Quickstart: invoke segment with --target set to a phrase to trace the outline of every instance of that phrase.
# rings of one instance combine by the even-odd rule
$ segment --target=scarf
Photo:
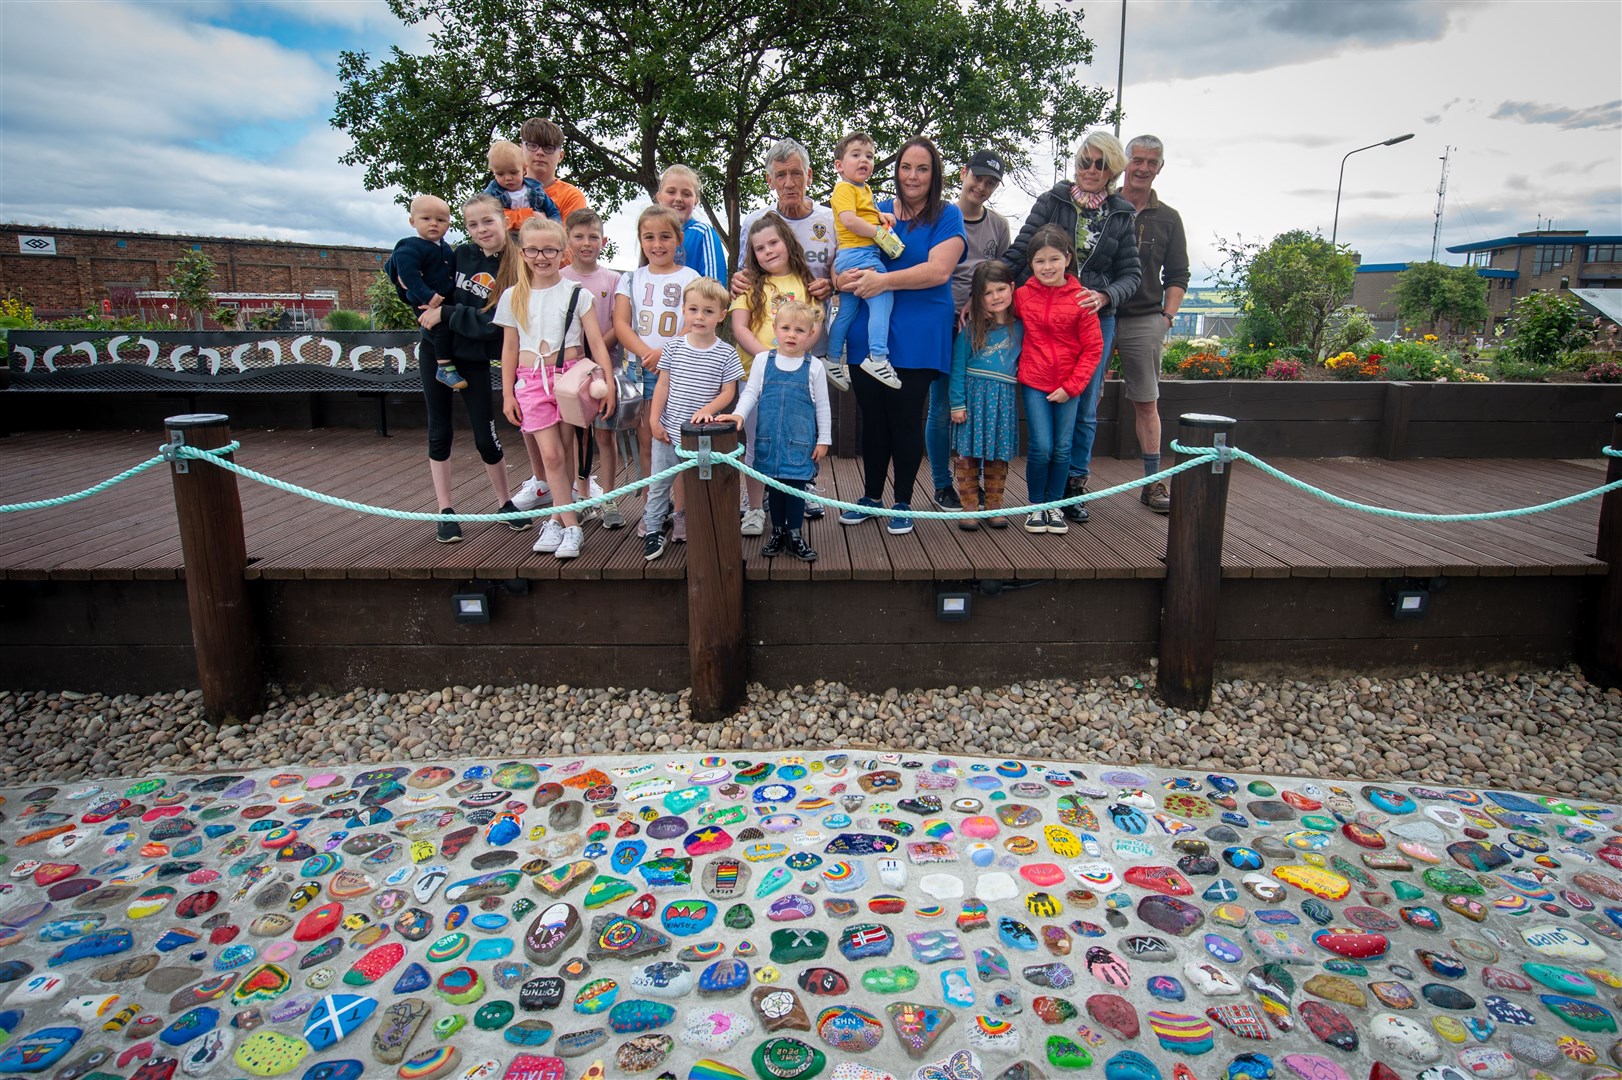
[[[1078,210],[1074,237],[1078,268],[1085,263],[1096,243],[1104,218],[1098,211],[1109,197],[1109,192],[1086,193],[1077,185],[1071,185],[1070,194]]]

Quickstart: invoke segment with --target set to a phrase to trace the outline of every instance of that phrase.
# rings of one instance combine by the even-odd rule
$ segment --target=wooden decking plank
[[[892,580],[895,576],[886,546],[882,541],[885,535],[878,518],[856,526],[838,526],[845,534],[851,566],[851,578],[857,580]],[[863,495],[865,490],[860,461],[855,459],[837,459],[830,471],[839,499],[855,504]]]

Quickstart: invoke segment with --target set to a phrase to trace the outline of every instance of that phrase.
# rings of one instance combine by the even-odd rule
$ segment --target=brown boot
[[[1009,462],[987,459],[983,463],[984,505],[987,510],[994,510],[1003,508]],[[998,529],[1006,528],[1008,523],[1004,517],[992,517],[985,520],[990,527]]]
[[[954,485],[963,510],[973,512],[979,509],[979,487],[980,459],[959,455],[953,458]],[[979,518],[965,517],[958,521],[959,528],[966,531],[973,531],[979,529]]]

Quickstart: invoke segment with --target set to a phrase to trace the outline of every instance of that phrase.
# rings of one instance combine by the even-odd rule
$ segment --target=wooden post
[[[207,719],[218,724],[228,717],[245,719],[261,707],[263,683],[259,644],[245,579],[247,560],[240,498],[235,474],[206,462],[178,458],[170,465],[183,553],[189,608],[199,678]],[[204,449],[216,449],[231,442],[229,418],[221,414],[185,414],[165,420],[169,441]]]
[[[1591,629],[1582,652],[1586,676],[1593,682],[1607,688],[1622,688],[1622,489],[1611,491],[1602,496],[1595,556],[1608,563],[1608,571],[1599,589],[1590,619]],[[1609,446],[1622,451],[1622,412],[1614,415]],[[1622,458],[1610,457],[1605,482],[1610,483],[1622,480]]]
[[[1208,708],[1213,681],[1225,511],[1231,463],[1215,462],[1179,473],[1172,480],[1158,674],[1158,690],[1164,705],[1187,709]],[[1183,413],[1177,438],[1185,446],[1227,445],[1237,421],[1230,417]],[[1188,458],[1180,453],[1178,463]]]
[[[680,474],[685,496],[687,531],[687,570],[691,705],[694,720],[716,722],[733,713],[744,701],[747,678],[743,609],[743,561],[738,517],[740,473],[729,465],[718,464],[707,470],[701,466]],[[738,432],[732,423],[698,425],[687,423],[682,426],[682,448],[699,452],[707,441],[712,452],[723,453],[738,447]]]
[[[1388,460],[1400,460],[1406,456],[1406,441],[1412,401],[1411,385],[1405,382],[1388,382],[1385,387],[1380,438],[1382,457]]]

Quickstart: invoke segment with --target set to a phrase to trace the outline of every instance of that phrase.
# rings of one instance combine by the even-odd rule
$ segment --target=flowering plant
[[[1229,378],[1232,372],[1231,366],[1227,360],[1208,352],[1199,352],[1186,357],[1178,366],[1179,373],[1185,378],[1211,380]]]
[[[1622,383],[1622,364],[1615,361],[1603,361],[1592,365],[1584,372],[1583,377],[1584,381],[1596,383]]]
[[[1370,380],[1380,378],[1385,372],[1381,354],[1372,353],[1366,358],[1360,357],[1354,352],[1348,350],[1325,361],[1325,366],[1336,378],[1348,380]]]
[[[1304,366],[1301,361],[1293,358],[1282,358],[1271,361],[1263,373],[1264,378],[1277,381],[1293,381],[1300,380],[1304,373]]]

